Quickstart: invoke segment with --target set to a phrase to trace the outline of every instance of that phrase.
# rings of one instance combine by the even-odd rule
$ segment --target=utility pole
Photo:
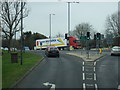
[[[49,36],[50,40],[50,47],[51,45],[51,35],[52,23],[52,18],[51,20],[52,16],[52,15],[56,15],[54,14],[49,14],[49,20],[50,28],[49,26],[50,30],[50,38]]]
[[[71,11],[70,13],[71,6],[70,8],[70,3],[80,3],[78,2],[67,2],[68,6],[68,37],[70,37],[70,26],[71,26],[70,22],[71,22],[70,20],[71,16],[70,18]],[[68,50],[70,49],[70,40],[68,46],[69,49]],[[69,39],[68,38],[68,40],[69,40]]]
[[[23,53],[22,49],[23,51],[23,2],[21,1],[21,66],[23,63],[23,54],[22,53]]]

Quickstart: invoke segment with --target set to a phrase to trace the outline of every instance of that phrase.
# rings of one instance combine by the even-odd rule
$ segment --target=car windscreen
[[[57,50],[57,48],[50,48],[50,50]]]

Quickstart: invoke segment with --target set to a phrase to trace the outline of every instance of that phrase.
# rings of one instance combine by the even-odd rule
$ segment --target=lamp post
[[[70,25],[71,27],[70,21],[71,23],[70,18],[71,18],[70,15],[71,11],[70,13],[71,6],[70,8],[70,3],[80,3],[78,2],[67,2],[68,6],[68,37],[70,37]],[[68,45],[70,46],[70,41]],[[69,48],[69,47],[68,46],[68,48]]]
[[[50,30],[50,38],[49,36],[50,40],[50,47],[51,45],[51,35],[52,23],[52,15],[56,15],[54,14],[49,14],[49,18]]]

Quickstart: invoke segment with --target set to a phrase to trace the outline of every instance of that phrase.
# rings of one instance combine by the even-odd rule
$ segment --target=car
[[[120,55],[120,46],[114,46],[111,50],[111,56],[116,55]]]
[[[49,57],[50,56],[55,56],[59,57],[60,56],[59,53],[59,49],[57,47],[53,46],[48,46],[45,51],[45,55]]]
[[[10,51],[16,51],[18,49],[16,48],[10,48]]]
[[[1,50],[4,50],[3,46],[2,48],[1,46]]]
[[[7,46],[6,48],[5,46],[4,50],[8,50]]]
[[[27,46],[24,46],[23,49],[26,51],[31,49]]]

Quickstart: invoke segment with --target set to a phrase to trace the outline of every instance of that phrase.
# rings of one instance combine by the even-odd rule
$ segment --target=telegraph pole
[[[23,48],[23,2],[21,0],[21,62],[20,62],[22,66],[23,62],[23,53],[22,55],[23,51],[22,52]]]

